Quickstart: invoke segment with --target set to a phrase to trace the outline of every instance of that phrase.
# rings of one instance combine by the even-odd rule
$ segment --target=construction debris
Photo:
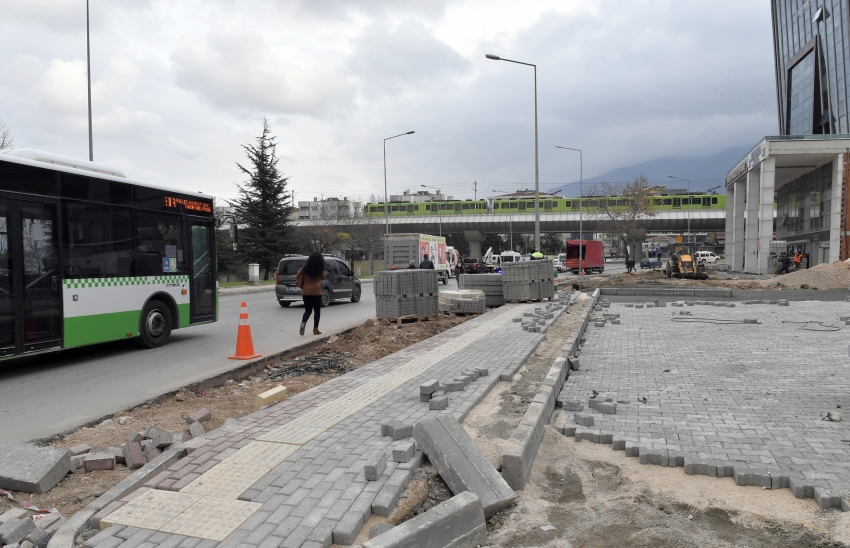
[[[274,380],[279,380],[306,375],[314,375],[332,373],[343,374],[356,368],[352,354],[348,352],[325,352],[325,353],[304,357],[298,357],[294,359],[284,361],[271,369],[268,378]]]

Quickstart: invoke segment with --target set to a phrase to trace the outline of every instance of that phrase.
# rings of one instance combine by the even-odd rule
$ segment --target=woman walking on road
[[[300,326],[300,335],[304,335],[306,324],[313,312],[314,314],[314,322],[313,335],[322,335],[318,328],[320,320],[320,311],[322,304],[322,292],[321,281],[325,279],[324,269],[325,267],[324,258],[320,252],[316,251],[311,253],[304,265],[296,274],[296,285],[301,288],[302,298],[305,309]]]

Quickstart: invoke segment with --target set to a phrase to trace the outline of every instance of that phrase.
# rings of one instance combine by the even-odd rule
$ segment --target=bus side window
[[[183,234],[181,217],[175,214],[136,210],[136,240],[137,262],[136,275],[143,276],[184,274],[188,273],[186,258],[183,246]]]
[[[65,202],[64,211],[67,227],[64,237],[64,278],[71,279],[124,277],[133,276],[133,237],[131,225],[131,210],[127,208],[87,203]]]

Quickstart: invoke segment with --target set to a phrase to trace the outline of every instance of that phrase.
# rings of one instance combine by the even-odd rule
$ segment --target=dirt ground
[[[290,395],[294,395],[358,367],[362,366],[462,323],[475,316],[458,317],[452,316],[433,321],[396,325],[384,320],[368,320],[350,332],[314,346],[297,355],[266,362],[264,373],[239,382],[227,379],[222,386],[195,392],[186,389],[161,397],[137,407],[117,413],[95,425],[85,426],[49,440],[40,440],[39,444],[65,449],[80,444],[92,446],[120,446],[130,429],[143,433],[150,424],[172,432],[188,432],[188,425],[184,418],[202,408],[210,409],[213,419],[202,424],[207,431],[217,428],[228,418],[240,418],[254,411],[254,396],[280,384],[285,385]],[[56,508],[65,516],[70,516],[104,493],[132,472],[119,463],[115,470],[86,473],[81,470],[68,475],[47,494],[11,493],[20,502],[28,501],[43,509]],[[0,495],[0,513],[18,504]]]

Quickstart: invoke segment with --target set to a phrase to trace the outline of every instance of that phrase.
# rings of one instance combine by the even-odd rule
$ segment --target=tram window
[[[664,199],[663,202],[664,205],[670,205],[672,204],[672,200],[670,199]]]
[[[493,208],[495,209],[493,210],[498,209],[499,209],[500,204],[498,203],[494,203]]]
[[[662,200],[660,199],[654,199],[653,202],[656,206],[662,205]]]
[[[469,204],[465,204],[465,203],[461,205],[461,208],[464,209],[469,209]]]
[[[571,206],[571,201],[565,201],[564,206],[566,208],[570,208]]]
[[[5,162],[0,162],[0,188],[9,191],[50,196],[58,196],[58,178],[56,172],[45,169]]]
[[[65,203],[64,208],[65,223],[67,227],[64,236],[64,278],[77,279],[121,277],[133,276],[133,239],[130,209],[85,203]]]
[[[718,199],[716,197],[712,197],[711,199],[711,203],[712,205],[716,205],[718,203]]]
[[[517,202],[513,202],[511,203],[510,204],[510,208],[514,209],[518,208],[519,204]]]
[[[183,245],[183,235],[181,217],[174,214],[137,210],[135,214],[136,224],[136,276],[142,276],[176,274],[187,274],[186,258]]]

